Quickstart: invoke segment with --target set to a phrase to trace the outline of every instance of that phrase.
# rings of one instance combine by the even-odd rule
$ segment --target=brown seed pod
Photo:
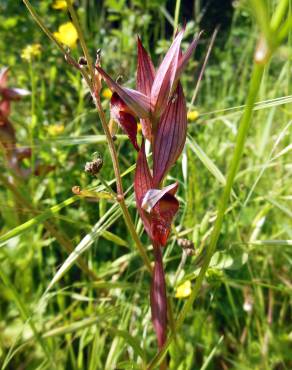
[[[103,165],[103,161],[102,158],[98,158],[94,160],[85,164],[85,169],[84,167],[85,172],[90,174],[94,176],[98,174],[100,171]]]

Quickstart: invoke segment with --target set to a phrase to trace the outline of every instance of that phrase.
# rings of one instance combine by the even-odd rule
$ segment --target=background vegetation
[[[52,369],[50,360],[61,369],[135,369],[150,361],[155,356],[156,342],[150,319],[149,298],[150,279],[137,252],[116,204],[95,194],[103,189],[99,179],[92,178],[84,172],[84,164],[91,159],[94,152],[99,152],[105,162],[100,177],[107,181],[114,180],[114,175],[103,132],[89,95],[79,75],[65,61],[56,48],[33,22],[24,5],[10,0],[0,2],[0,66],[10,66],[9,86],[30,89],[31,95],[13,104],[11,116],[16,132],[18,147],[31,147],[32,157],[23,161],[23,168],[35,168],[37,162],[51,171],[9,182],[12,175],[3,155],[1,159],[0,190],[1,214],[0,259],[0,363],[3,369]],[[291,282],[291,216],[291,50],[292,36],[290,31],[287,42],[278,50],[265,70],[255,111],[218,245],[199,296],[170,349],[170,369],[292,369]],[[180,2],[161,0],[107,0],[103,1],[83,0],[74,2],[92,55],[101,48],[103,67],[114,76],[122,76],[125,83],[134,85],[136,62],[136,34],[140,35],[156,63],[168,48],[176,23],[188,21],[184,46],[200,28],[206,29],[198,49],[183,78],[189,109],[189,135],[183,156],[171,173],[171,177],[179,181],[180,210],[175,222],[171,240],[164,254],[169,293],[175,315],[179,312],[195,281],[216,216],[216,206],[232,156],[238,125],[246,98],[253,61],[253,55],[259,32],[250,4],[246,1],[186,1]],[[142,228],[137,216],[132,194],[134,154],[125,136],[119,135],[116,142],[130,211],[141,236]],[[56,2],[47,0],[32,2],[51,31],[56,33],[60,25],[70,21],[66,9],[56,9]],[[80,245],[87,247],[81,262],[74,264],[44,297],[44,293],[70,251]],[[219,31],[194,105],[190,105],[198,76],[213,30],[218,25]],[[186,257],[181,248],[181,238],[187,238],[195,244],[195,255]],[[27,45],[41,44],[39,52],[28,52]],[[108,109],[108,91],[103,89],[103,106]],[[72,195],[72,186],[79,186],[84,193]],[[70,53],[77,57],[82,53],[74,44]],[[267,1],[271,14],[277,1]],[[149,248],[147,238],[142,235],[145,248]],[[84,189],[91,192],[87,198]]]

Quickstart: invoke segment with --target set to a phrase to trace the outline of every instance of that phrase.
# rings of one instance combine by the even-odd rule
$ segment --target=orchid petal
[[[7,118],[10,114],[10,101],[8,100],[2,100],[0,103],[0,127],[3,123],[2,122],[2,119],[4,123],[4,118]]]
[[[160,120],[154,142],[153,157],[153,173],[155,188],[160,184],[167,172],[175,163],[182,151],[186,140],[187,122],[187,116],[186,103],[181,84],[179,83],[176,90],[174,99],[169,102],[166,110]]]
[[[29,91],[25,89],[15,88],[0,88],[0,93],[3,97],[4,99],[13,100],[17,100],[21,99],[21,97],[30,95],[30,93]]]
[[[122,128],[126,133],[137,151],[139,151],[139,147],[137,143],[137,122],[131,111],[122,99],[118,95],[117,93],[114,93],[111,98],[110,105],[111,116]]]
[[[158,118],[163,112],[167,103],[171,91],[175,82],[176,72],[178,65],[180,53],[180,47],[184,32],[182,29],[177,35],[168,51],[165,56],[160,66],[157,71],[152,87],[151,92],[151,104],[153,108],[153,112],[152,113],[155,118]]]
[[[159,246],[154,246],[154,251],[155,261],[152,280],[150,295],[151,310],[152,316],[152,320],[153,324],[156,334],[159,348],[162,348],[166,340],[167,328],[167,303],[166,288],[165,277],[162,258],[161,251]]]
[[[186,52],[180,56],[176,72],[174,85],[173,86],[173,91],[176,86],[176,83],[179,79],[188,62],[197,46],[202,32],[200,32],[194,39],[190,45],[189,46]]]
[[[121,86],[117,83],[100,67],[96,66],[97,71],[100,73],[110,89],[118,94],[130,108],[139,118],[148,118],[150,113],[150,99],[145,95],[135,90],[127,88]]]
[[[149,189],[144,196],[142,202],[141,207],[149,213],[155,206],[158,202],[165,194],[169,193],[173,195],[174,195],[177,190],[178,186],[178,182],[175,183],[165,187],[162,189]]]
[[[155,76],[155,69],[153,65],[152,61],[149,55],[145,49],[139,37],[137,39],[138,58],[136,86],[138,91],[144,94],[150,98],[151,93],[151,89]],[[152,130],[151,123],[149,119],[141,119],[142,132],[145,138],[151,141]]]
[[[147,161],[145,151],[145,142],[143,141],[139,152],[136,166],[136,170],[134,178],[134,188],[137,207],[139,213],[144,225],[145,230],[152,240],[151,226],[151,222],[150,217],[142,208],[142,204],[144,195],[146,194],[149,189],[153,188],[153,182],[152,178]]]
[[[130,114],[128,113],[120,112],[119,117],[117,120],[120,125],[124,131],[125,131],[133,145],[136,150],[139,151],[139,147],[137,141],[137,122],[135,118]]]
[[[149,55],[143,46],[143,45],[139,37],[138,36],[137,43],[138,54],[137,75],[137,82],[136,80],[137,90],[139,91],[147,96],[150,96],[151,92],[152,85],[155,77],[155,69],[153,65],[152,61]]]
[[[170,232],[171,226],[173,219],[177,212],[179,208],[179,203],[177,199],[172,194],[168,193],[162,197],[153,209],[151,213],[151,231],[153,240],[158,244],[165,247]]]

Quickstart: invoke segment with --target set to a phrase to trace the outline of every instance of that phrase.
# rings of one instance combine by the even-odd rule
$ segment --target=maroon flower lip
[[[161,250],[167,243],[173,220],[179,209],[179,203],[175,196],[179,185],[176,183],[163,187],[162,184],[168,172],[178,159],[185,145],[187,129],[187,112],[185,99],[182,86],[179,79],[199,40],[200,34],[193,40],[184,55],[181,50],[181,44],[185,30],[183,28],[176,36],[156,72],[152,61],[138,36],[137,41],[137,48],[138,60],[137,67],[136,90],[125,88],[113,80],[99,65],[96,68],[113,93],[110,104],[111,116],[121,127],[128,136],[138,154],[134,179],[134,187],[137,209],[142,220],[145,230],[153,244],[155,262],[154,266],[150,296],[152,319],[157,338],[159,349],[165,343],[167,331],[167,302],[165,280]],[[153,156],[153,172],[150,171],[145,152],[145,139],[150,140]],[[137,118],[141,122],[143,137],[140,148],[137,141]]]

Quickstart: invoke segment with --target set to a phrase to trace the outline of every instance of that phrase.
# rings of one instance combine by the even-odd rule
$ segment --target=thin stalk
[[[90,90],[97,109],[97,111],[101,121],[102,127],[105,133],[108,144],[116,179],[118,200],[127,226],[148,271],[152,274],[152,270],[150,261],[140,240],[136,232],[135,227],[128,210],[125,202],[119,165],[116,151],[114,143],[108,127],[104,111],[103,110],[96,87],[94,83],[94,69],[79,23],[76,13],[70,0],[66,0],[71,17],[78,34],[79,39],[84,55],[87,60],[90,78],[85,71],[79,65],[56,39],[44,24],[40,17],[37,14],[28,0],[22,0],[28,9],[32,17],[49,38],[57,45],[66,58],[67,62],[79,70],[85,79]]]
[[[272,32],[271,31],[269,16],[266,2],[263,0],[249,0],[252,6],[253,13],[260,28],[262,32],[270,47],[275,44],[274,43],[274,37]]]
[[[242,155],[248,130],[251,121],[253,109],[263,76],[264,68],[264,64],[256,64],[255,62],[253,69],[249,90],[243,115],[241,119],[235,147],[233,157],[227,178],[225,187],[218,206],[217,216],[211,236],[210,242],[206,249],[206,254],[199,274],[193,287],[192,292],[179,315],[176,324],[176,332],[180,329],[187,315],[192,308],[194,302],[197,297],[201,287],[212,257],[215,251],[222,227],[224,216],[228,203],[230,197],[233,184],[239,165]],[[171,334],[163,348],[154,358],[147,368],[149,370],[153,369],[163,360],[172,341],[174,336]]]
[[[174,24],[173,37],[175,37],[175,33],[176,33],[178,26],[179,17],[181,2],[181,0],[176,0],[175,12],[174,19]]]
[[[272,17],[270,25],[272,30],[275,31],[280,27],[281,23],[284,18],[289,4],[289,0],[283,0],[279,2],[276,8]]]
[[[33,19],[47,36],[53,43],[57,46],[64,56],[66,61],[80,71],[80,72],[86,81],[88,86],[92,86],[91,81],[85,70],[81,68],[77,61],[72,57],[68,51],[68,49],[63,46],[54,36],[46,26],[42,20],[38,15],[31,4],[29,0],[22,0],[25,5],[27,8]]]
[[[72,5],[72,4],[71,0],[66,0],[67,6],[70,14],[72,18],[73,23],[76,28],[78,35],[80,43],[82,49],[87,62],[88,67],[91,79],[91,82],[92,80],[94,85],[94,70],[92,60],[85,41],[84,36],[79,23],[76,13]]]
[[[125,222],[140,254],[144,262],[146,267],[150,274],[152,274],[152,269],[150,261],[140,240],[138,236],[134,225],[127,207],[125,201],[124,196],[121,175],[117,155],[113,140],[109,130],[104,112],[102,108],[100,100],[97,99],[95,100],[97,109],[102,125],[104,131],[106,136],[113,165],[116,180],[118,197],[117,196],[122,211]]]
[[[99,93],[93,83],[93,88],[91,88],[91,93],[93,97],[102,126],[104,132],[108,143],[117,185],[117,199],[119,203],[122,210],[124,219],[132,237],[143,260],[149,272],[152,273],[150,261],[140,240],[136,232],[135,227],[132,220],[125,202],[123,189],[121,176],[117,154],[115,147],[114,142],[110,133],[106,118],[102,106],[99,95]],[[89,73],[93,81],[94,79],[94,71],[89,52],[81,29],[79,23],[76,13],[72,5],[71,0],[66,0],[71,17],[78,34],[79,40],[86,59],[88,64]]]

